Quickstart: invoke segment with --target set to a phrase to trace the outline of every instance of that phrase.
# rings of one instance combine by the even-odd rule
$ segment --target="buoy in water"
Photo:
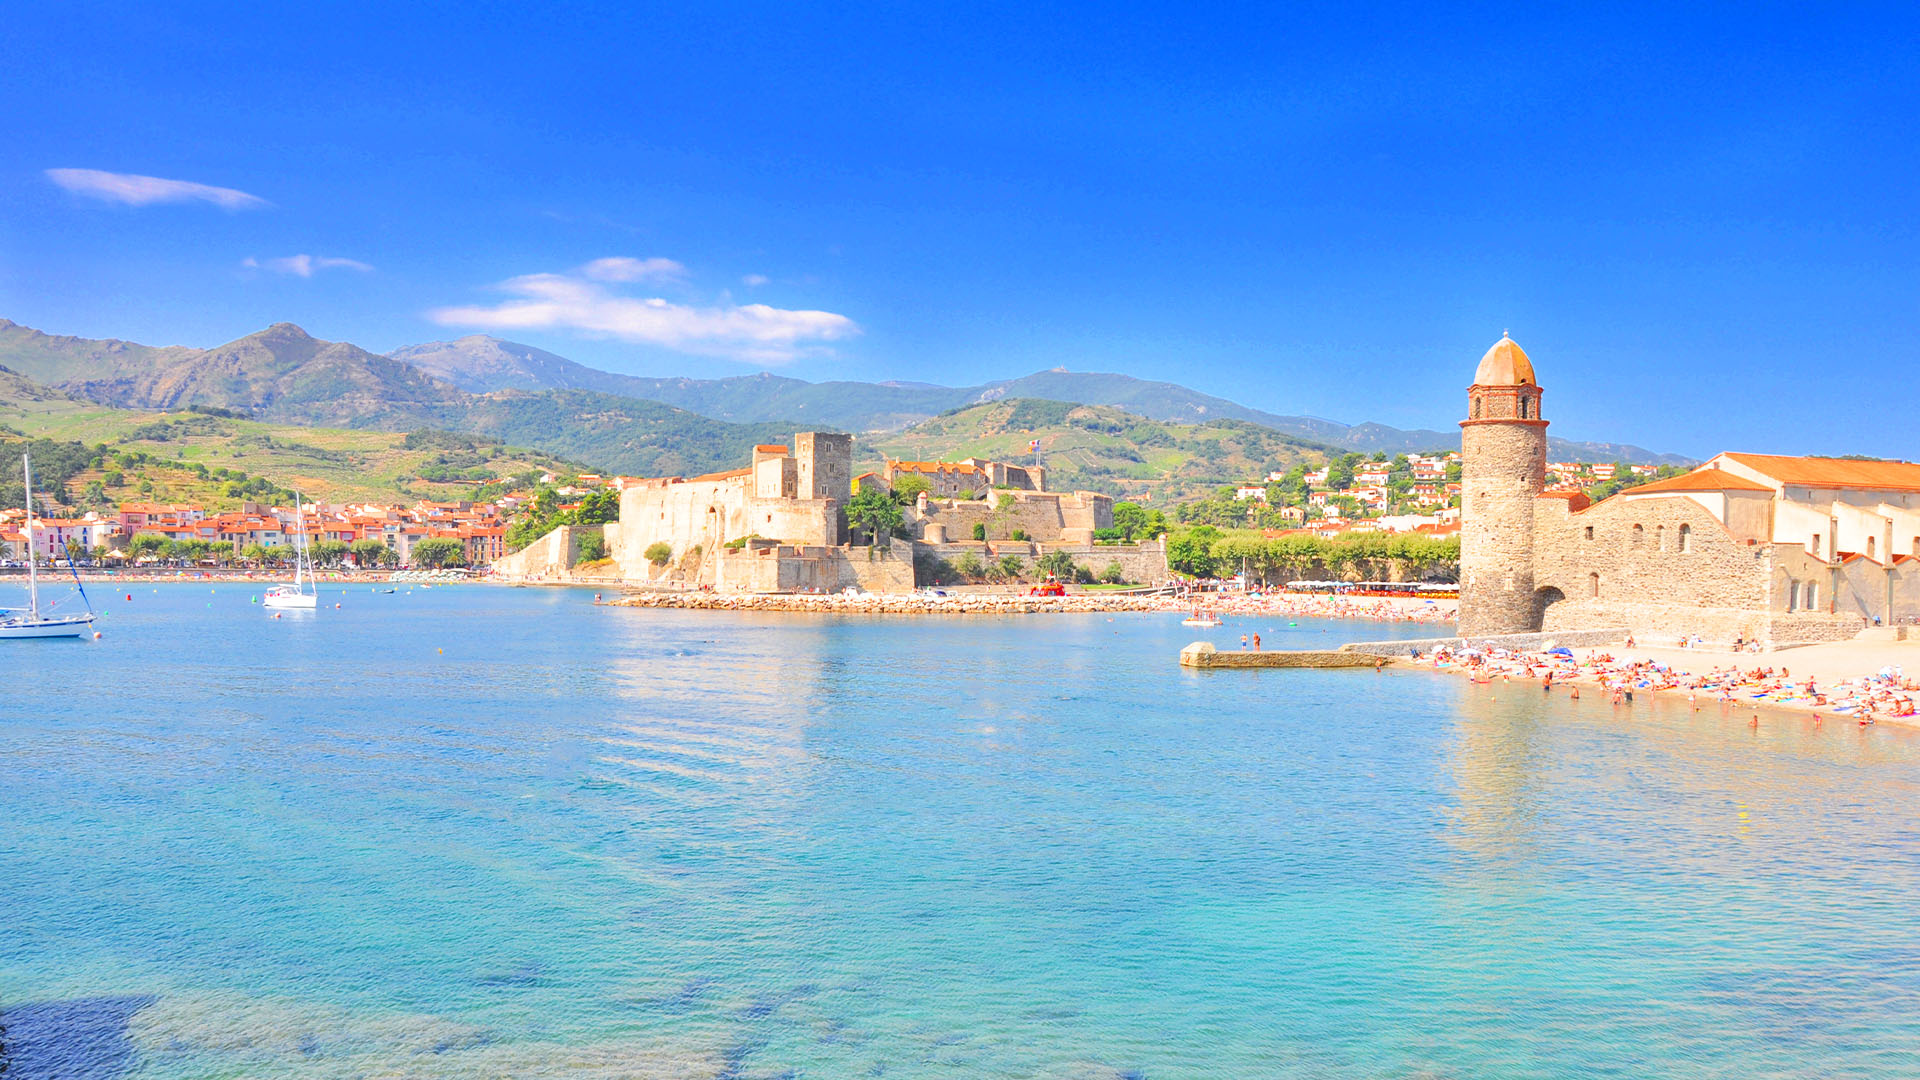
[[[102,634],[96,630],[93,635],[93,640],[99,640],[102,638]]]

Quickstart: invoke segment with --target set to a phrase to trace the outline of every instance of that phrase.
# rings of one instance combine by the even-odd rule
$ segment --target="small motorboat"
[[[1212,612],[1203,612],[1196,610],[1192,615],[1183,621],[1182,625],[1197,627],[1217,627],[1223,624],[1223,620],[1216,614]]]

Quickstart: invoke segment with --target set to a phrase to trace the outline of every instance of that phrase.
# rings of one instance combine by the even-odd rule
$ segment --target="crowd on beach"
[[[1796,679],[1787,664],[1744,667],[1737,662],[1717,666],[1699,675],[1648,659],[1618,658],[1605,650],[1589,650],[1583,658],[1566,648],[1529,652],[1490,648],[1452,650],[1440,647],[1423,656],[1414,648],[1410,660],[1439,670],[1463,673],[1476,682],[1536,681],[1548,692],[1561,685],[1576,699],[1582,686],[1594,687],[1616,705],[1631,705],[1636,692],[1682,694],[1698,709],[1704,701],[1724,710],[1762,706],[1836,715],[1866,725],[1886,717],[1914,724],[1920,687],[1893,664],[1873,673],[1823,684],[1811,676]]]
[[[1163,610],[1177,610],[1188,607],[1223,615],[1305,617],[1396,622],[1451,622],[1456,618],[1457,600],[1436,601],[1399,597],[1356,597],[1274,592],[1200,594],[1168,604]]]

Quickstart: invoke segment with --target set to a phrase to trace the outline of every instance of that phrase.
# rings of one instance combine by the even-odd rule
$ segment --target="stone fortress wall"
[[[1068,493],[1021,490],[991,490],[980,500],[921,496],[906,512],[909,529],[918,537],[932,543],[972,540],[976,524],[984,526],[988,540],[1010,539],[1016,529],[1035,541],[1054,543],[1092,543],[1096,530],[1111,528],[1113,499],[1105,494],[1083,491]]]

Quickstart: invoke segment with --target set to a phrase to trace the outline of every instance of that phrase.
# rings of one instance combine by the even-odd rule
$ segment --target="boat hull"
[[[75,637],[84,637],[91,634],[92,616],[73,618],[11,621],[0,623],[0,640]]]
[[[278,595],[270,593],[263,598],[263,605],[268,608],[283,609],[306,609],[311,610],[317,608],[317,597],[310,594],[282,594]]]

